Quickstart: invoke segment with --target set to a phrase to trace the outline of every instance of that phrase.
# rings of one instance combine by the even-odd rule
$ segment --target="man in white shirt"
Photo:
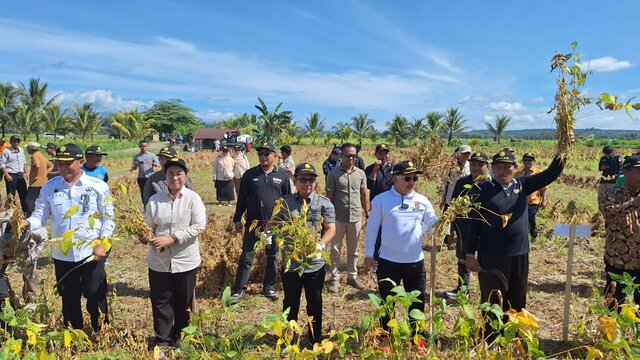
[[[408,311],[416,309],[424,312],[425,303],[426,273],[422,248],[422,238],[425,233],[430,231],[437,218],[431,203],[426,197],[416,192],[416,183],[423,172],[416,169],[411,161],[403,161],[393,167],[392,173],[394,186],[388,191],[380,194],[372,201],[365,241],[365,270],[369,269],[377,262],[377,273],[379,293],[382,299],[391,294],[393,286],[389,281],[381,281],[388,278],[394,281],[399,286],[401,281],[407,293],[418,289],[421,293],[418,297],[421,302],[412,304]],[[382,327],[388,330],[387,324],[390,319],[386,316],[382,320]],[[381,230],[381,237],[376,235]]]
[[[108,185],[99,179],[87,175],[80,169],[85,160],[82,150],[74,144],[66,144],[57,149],[55,158],[60,176],[52,179],[43,186],[34,211],[29,218],[24,221],[23,225],[34,230],[40,229],[46,225],[47,220],[51,218],[52,239],[61,238],[66,231],[75,230],[70,242],[61,241],[53,243],[52,247],[58,292],[62,298],[63,323],[77,329],[83,329],[81,301],[83,294],[87,301],[87,307],[94,331],[100,331],[100,313],[104,316],[104,322],[108,322],[107,312],[105,260],[106,252],[103,244],[91,244],[94,240],[111,238],[115,227],[113,220],[114,212]]]
[[[6,190],[8,195],[10,194],[14,196],[17,192],[20,199],[22,209],[25,213],[29,212],[26,199],[27,189],[26,177],[27,173],[26,160],[24,151],[20,146],[20,137],[15,135],[10,138],[11,147],[3,150],[0,159],[0,169],[4,175],[4,177],[6,184]]]

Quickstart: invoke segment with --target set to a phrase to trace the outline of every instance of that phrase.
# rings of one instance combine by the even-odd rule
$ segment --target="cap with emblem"
[[[256,151],[265,150],[267,150],[271,152],[276,152],[275,147],[272,143],[265,142],[263,143],[257,147]]]
[[[458,148],[458,152],[461,153],[472,153],[472,150],[470,146],[468,145],[462,145]]]
[[[531,160],[535,161],[536,159],[533,153],[530,152],[526,152],[528,153],[523,154],[522,160]]]
[[[47,142],[46,148],[51,148],[56,149],[56,144],[51,142],[49,142],[48,144]]]
[[[307,174],[315,176],[317,176],[317,173],[313,165],[309,163],[300,163],[295,169],[294,176],[302,175],[303,174]]]
[[[172,157],[167,160],[164,164],[163,168],[165,172],[166,172],[169,167],[173,166],[177,166],[181,168],[186,172],[184,173],[188,173],[188,169],[185,161],[184,160],[177,157]]]
[[[487,155],[483,152],[475,152],[477,153],[473,153],[469,159],[469,161],[478,161],[483,162],[488,164],[489,163],[489,159]]]
[[[390,149],[389,145],[388,145],[384,143],[377,145],[375,149],[375,153],[376,152],[383,150],[381,151],[390,151]]]
[[[161,148],[157,155],[158,156],[164,156],[169,158],[176,157],[177,157],[177,152],[174,148],[170,147],[164,147],[162,148]]]
[[[108,155],[107,153],[103,152],[99,146],[89,146],[85,151],[85,155]]]
[[[516,164],[515,157],[512,152],[506,151],[500,151],[500,152],[494,155],[493,157],[492,164],[499,163],[509,163]]]
[[[640,155],[633,155],[626,158],[625,157],[622,167],[624,169],[628,169],[638,167],[640,167]]]
[[[418,174],[423,174],[423,172],[419,170],[415,167],[414,163],[410,161],[402,161],[394,166],[392,170],[392,175],[397,175]]]
[[[83,159],[84,157],[82,150],[78,146],[74,144],[66,144],[61,146],[57,149],[56,154],[53,160],[62,161],[70,161]]]

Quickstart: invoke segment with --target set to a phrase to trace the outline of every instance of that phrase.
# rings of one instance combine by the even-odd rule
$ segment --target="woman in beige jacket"
[[[232,204],[230,203],[235,200],[233,189],[234,187],[232,182],[234,175],[234,159],[229,155],[229,151],[227,147],[223,145],[222,149],[222,153],[216,157],[213,170],[213,180],[215,184],[217,201],[219,206],[220,206],[224,203]]]
[[[240,182],[241,178],[245,171],[249,169],[250,165],[247,157],[240,146],[236,145],[234,148],[234,152],[233,157],[234,161],[233,174],[233,182],[235,189],[237,195],[239,195],[240,186]]]

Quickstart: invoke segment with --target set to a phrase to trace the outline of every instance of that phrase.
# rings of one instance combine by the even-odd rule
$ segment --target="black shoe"
[[[242,289],[235,292],[231,295],[231,303],[234,304],[238,303],[245,294],[245,290]]]
[[[365,288],[357,279],[353,278],[348,278],[347,283],[349,285],[361,291],[365,290]]]
[[[279,299],[279,297],[275,290],[271,289],[265,289],[267,290],[263,290],[262,295],[270,299],[270,300],[275,301]]]

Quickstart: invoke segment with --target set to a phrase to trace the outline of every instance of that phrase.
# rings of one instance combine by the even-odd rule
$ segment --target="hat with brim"
[[[522,160],[531,160],[535,161],[536,159],[533,153],[528,152],[524,154],[523,155]]]
[[[173,166],[177,166],[181,168],[186,172],[184,173],[188,173],[188,168],[185,161],[184,160],[177,157],[172,157],[165,162],[163,168],[165,172],[167,171],[169,167]]]
[[[294,176],[305,174],[316,176],[318,175],[313,165],[309,163],[301,163],[296,167],[294,172]]]
[[[623,169],[627,169],[636,168],[640,167],[640,155],[633,155],[624,159],[624,161],[622,167]]]
[[[57,149],[56,154],[53,160],[60,161],[69,161],[80,160],[84,158],[84,155],[81,149],[77,145],[73,144],[66,144],[61,146]]]
[[[477,153],[473,153],[469,159],[469,161],[477,161],[489,164],[489,159],[487,155],[483,152],[475,152]]]
[[[177,152],[174,148],[170,147],[164,147],[162,148],[161,148],[157,155],[158,156],[164,156],[169,158],[176,157],[177,157]]]
[[[46,148],[51,148],[56,149],[56,145],[57,144],[50,142],[46,144]]]
[[[40,144],[36,142],[29,142],[26,146],[27,149],[30,150],[39,150],[40,146]]]
[[[89,146],[85,151],[85,155],[104,155],[104,156],[108,155],[107,153],[103,152],[99,146]]]
[[[500,151],[500,152],[494,155],[492,160],[492,164],[501,163],[509,163],[514,164],[516,163],[515,158],[515,157],[512,152],[504,151]]]
[[[375,149],[375,152],[382,151],[390,151],[390,149],[389,145],[388,145],[384,143],[377,145]]]
[[[267,150],[271,152],[276,152],[275,147],[273,144],[266,142],[265,142],[260,145],[260,146],[256,148],[256,151]]]
[[[470,146],[468,145],[462,145],[458,148],[458,152],[461,153],[467,153],[471,154],[472,152],[472,150]]]
[[[423,174],[423,172],[416,168],[413,162],[409,161],[402,161],[394,166],[392,170],[392,175],[396,175]]]

